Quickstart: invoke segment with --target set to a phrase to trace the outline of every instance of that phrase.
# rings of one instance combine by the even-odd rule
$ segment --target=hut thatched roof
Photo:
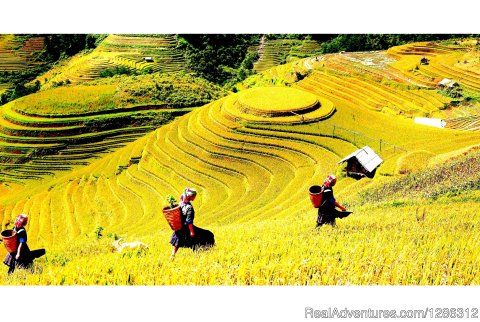
[[[455,81],[447,78],[445,78],[437,84],[439,85],[437,86],[451,87],[456,86],[459,84]]]
[[[352,158],[356,158],[359,163],[369,172],[373,171],[384,161],[368,146],[366,146],[352,153],[344,158],[340,161],[338,163],[346,162]]]

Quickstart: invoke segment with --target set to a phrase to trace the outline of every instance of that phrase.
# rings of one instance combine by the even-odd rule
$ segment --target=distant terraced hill
[[[24,73],[36,67],[41,66],[46,63],[41,56],[42,53],[45,48],[45,37],[41,36],[28,36],[8,34],[0,34],[0,95],[9,89],[14,88],[17,84],[12,75]]]
[[[103,73],[110,71],[114,74],[116,69],[120,68],[124,68],[132,73],[173,72],[181,71],[185,70],[185,63],[182,52],[176,49],[177,43],[176,37],[172,35],[158,36],[147,36],[110,35],[103,40],[97,48],[88,53],[81,53],[63,62],[58,66],[37,78],[45,89],[59,84],[70,83],[77,84],[97,79],[101,77]]]
[[[200,79],[187,75],[156,74],[133,77],[118,77],[85,85],[70,85],[43,91],[20,98],[5,105],[0,110],[0,182],[22,183],[27,179],[41,179],[47,175],[55,175],[58,171],[88,164],[99,155],[124,145],[193,108],[219,98],[226,94],[219,87]]]
[[[480,57],[478,57],[478,45],[474,44],[464,45],[446,45],[434,43],[416,43],[391,48],[386,52],[393,57],[400,58],[400,60],[392,66],[406,75],[410,78],[429,86],[434,86],[445,77],[459,82],[466,90],[478,92],[480,88],[478,67],[480,64]],[[428,64],[420,64],[420,59],[424,57],[430,60]]]
[[[0,71],[7,71],[9,72],[22,71],[43,63],[39,59],[38,54],[45,48],[45,40],[43,36],[35,37],[25,37],[20,35],[4,34],[0,34]]]
[[[319,43],[313,40],[283,39],[266,40],[263,37],[259,45],[260,46],[253,46],[248,50],[253,51],[257,51],[259,55],[259,59],[254,65],[254,70],[257,72],[261,72],[276,66],[296,60],[296,59],[314,56],[320,49]]]
[[[461,117],[478,115],[478,99],[480,74],[475,70],[480,66],[479,51],[472,43],[469,47],[458,45],[452,46],[433,43],[419,43],[395,47],[387,51],[329,54],[308,58],[272,68],[245,80],[239,88],[246,88],[277,84],[297,84],[304,87],[315,88],[326,96],[332,95],[343,97],[355,105],[367,104],[369,108],[386,112],[408,116],[425,116],[436,117],[452,120]],[[458,109],[454,99],[438,92],[437,83],[444,78],[450,78],[457,81],[464,90],[465,98],[474,98],[472,102]],[[426,55],[430,60],[429,65],[421,65],[420,61]],[[465,71],[461,66],[468,64],[469,69]],[[364,97],[357,101],[359,95]]]

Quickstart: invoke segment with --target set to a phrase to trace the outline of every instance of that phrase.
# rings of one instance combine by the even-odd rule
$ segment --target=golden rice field
[[[3,228],[22,212],[29,214],[29,248],[47,248],[47,254],[36,261],[34,272],[18,271],[12,276],[0,273],[0,284],[11,285],[480,285],[479,222],[480,201],[478,168],[480,132],[461,128],[437,128],[414,124],[413,117],[459,115],[463,107],[430,86],[428,78],[462,74],[451,57],[464,57],[464,49],[449,45],[419,44],[377,53],[343,53],[303,59],[262,73],[243,83],[241,91],[212,101],[185,114],[85,166],[38,181],[26,181],[25,187],[1,185],[0,220]],[[203,251],[180,250],[173,261],[170,257],[170,229],[161,211],[169,194],[179,195],[185,187],[195,187],[200,194],[193,203],[196,211],[195,224],[215,233],[216,247]],[[354,214],[337,221],[337,226],[315,229],[316,211],[310,203],[307,192],[310,185],[322,183],[328,173],[336,173],[339,178],[334,195]],[[384,159],[373,179],[356,180],[345,176],[339,160],[367,144]],[[122,237],[128,241],[140,240],[151,246],[147,251],[112,252],[112,237]],[[431,63],[420,75],[399,66],[416,55],[419,60],[426,52],[433,53]],[[469,68],[465,91],[478,96],[479,74]],[[303,79],[290,78],[292,70],[303,71]],[[267,83],[283,86],[266,88]],[[472,116],[476,110],[474,101],[471,106]],[[6,254],[2,246],[0,257]]]
[[[100,109],[105,110],[114,109],[119,106],[112,100],[117,90],[117,86],[113,85],[98,85],[96,86],[80,86],[77,91],[67,87],[59,87],[47,92],[41,92],[37,94],[25,96],[18,99],[12,103],[14,109],[25,110],[26,113],[41,115],[47,115],[78,114],[94,112]]]
[[[157,74],[129,77],[115,77],[79,85],[70,85],[41,91],[18,99],[4,105],[0,110],[0,182],[22,184],[25,179],[40,179],[45,176],[56,176],[60,170],[68,170],[78,165],[83,166],[91,162],[102,154],[124,145],[152,130],[157,126],[187,112],[196,106],[200,106],[217,98],[224,96],[226,92],[218,86],[188,74]]]
[[[23,71],[42,63],[38,58],[38,54],[45,48],[45,37],[41,36],[25,37],[21,35],[5,34],[0,34],[0,71],[14,72],[15,71]]]
[[[190,74],[163,73],[165,74],[141,75],[129,77],[119,76],[87,82],[78,85],[64,86],[41,91],[18,99],[11,103],[13,109],[27,115],[58,117],[65,117],[91,114],[119,109],[132,108],[144,105],[157,106],[173,108],[198,106],[225,95],[225,91],[216,85]],[[166,92],[163,96],[157,91]]]
[[[274,87],[264,88],[254,89],[242,95],[239,99],[239,104],[244,107],[254,109],[255,111],[267,113],[271,112],[300,111],[303,109],[312,107],[318,104],[318,100],[314,95],[298,91],[292,88]]]
[[[150,246],[150,250],[143,252],[111,253],[108,240],[79,240],[67,245],[50,247],[48,256],[38,260],[37,271],[32,274],[22,272],[10,280],[2,274],[2,283],[45,285],[279,285],[467,285],[479,283],[478,217],[472,211],[453,209],[448,205],[425,207],[426,217],[423,222],[417,222],[414,217],[415,207],[404,207],[393,211],[380,207],[362,207],[358,215],[339,222],[336,228],[325,227],[319,230],[312,229],[314,218],[313,210],[295,218],[264,221],[250,224],[208,225],[215,233],[217,244],[215,248],[202,252],[180,251],[173,261],[169,259],[170,249],[168,244],[169,232],[165,231],[141,238]],[[459,219],[450,225],[452,216]],[[479,207],[472,203],[463,206]]]
[[[318,42],[311,40],[277,39],[262,39],[259,46],[252,46],[251,51],[257,51],[259,54],[259,60],[254,65],[254,69],[258,72],[266,71],[276,66],[281,65],[284,63],[294,61],[300,58],[313,56],[320,48]]]
[[[185,62],[183,57],[177,47],[177,38],[173,35],[149,36],[137,36],[117,35],[111,34],[98,45],[100,46],[89,52],[82,52],[62,62],[47,72],[36,78],[41,84],[43,89],[53,88],[57,84],[71,83],[74,84],[82,84],[102,77],[102,72],[109,69],[121,68],[125,68],[133,72],[176,72],[185,70]]]

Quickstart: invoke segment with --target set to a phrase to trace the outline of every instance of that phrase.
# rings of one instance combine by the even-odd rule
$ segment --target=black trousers
[[[33,260],[42,256],[46,253],[44,249],[37,249],[39,250],[27,251],[26,252],[25,256],[20,257],[19,260],[16,260],[16,253],[8,253],[3,263],[9,267],[8,274],[12,274],[15,270],[17,268],[27,269],[31,268],[33,264]]]
[[[329,212],[322,211],[321,212],[319,208],[316,224],[316,227],[319,227],[325,224],[329,224],[330,225],[335,226],[336,223],[335,223],[337,216],[336,218],[335,213],[329,211]]]
[[[330,209],[326,210],[322,209],[319,208],[318,213],[318,215],[316,223],[316,227],[320,227],[324,224],[329,224],[333,226],[337,225],[336,224],[336,218],[344,218],[348,216],[351,212],[342,212],[335,209]]]

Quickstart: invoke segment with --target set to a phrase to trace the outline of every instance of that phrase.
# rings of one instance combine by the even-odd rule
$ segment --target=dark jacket
[[[182,219],[182,225],[184,225],[193,224],[195,213],[194,209],[191,203],[189,201],[188,203],[181,205]]]
[[[23,243],[20,254],[20,259],[16,260],[17,251],[7,254],[7,255],[3,263],[13,269],[16,267],[20,267],[25,268],[30,267],[33,261],[30,254],[30,250],[27,244],[27,233],[24,227],[17,228],[19,227],[14,227],[14,231],[16,232],[17,246],[17,250],[19,243]]]
[[[338,213],[335,208],[335,200],[332,187],[326,187],[324,184],[322,187],[323,192],[322,193],[322,203],[318,209],[318,215],[316,223],[318,227],[324,224],[328,224],[335,225],[335,219]]]

